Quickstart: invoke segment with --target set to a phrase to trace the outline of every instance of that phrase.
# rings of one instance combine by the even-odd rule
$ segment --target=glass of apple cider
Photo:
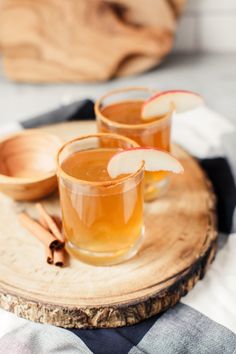
[[[97,100],[95,106],[95,110],[97,122],[97,127],[99,132],[109,133],[116,133],[130,138],[138,143],[141,147],[154,147],[170,152],[170,145],[171,123],[172,111],[162,117],[158,117],[148,121],[143,121],[141,117],[141,111],[143,103],[154,94],[154,91],[146,88],[134,87],[136,88],[130,88],[114,90]],[[164,194],[168,188],[169,180],[168,172],[161,171],[157,172],[145,172],[145,192],[144,190],[145,201],[150,201]]]
[[[135,255],[140,246],[143,234],[143,186],[144,168],[143,164],[137,172],[112,179],[107,173],[107,165],[111,157],[119,151],[139,146],[133,141],[125,137],[114,134],[92,134],[94,135],[83,136],[66,143],[59,151],[57,160],[58,166],[58,176],[63,225],[66,241],[66,247],[69,253],[82,261],[95,265],[112,265],[126,260]]]

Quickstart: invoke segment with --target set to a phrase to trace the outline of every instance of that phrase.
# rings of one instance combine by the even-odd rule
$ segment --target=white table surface
[[[87,97],[94,99],[113,88],[135,85],[144,86],[160,89],[170,89],[179,88],[192,90],[200,93],[204,96],[209,107],[227,117],[236,124],[236,102],[235,98],[236,88],[236,54],[179,54],[171,55],[161,66],[147,73],[137,76],[122,79],[118,79],[103,83],[97,83],[63,84],[37,85],[21,84],[8,81],[4,76],[2,67],[0,65],[0,124],[4,124],[27,118],[39,113],[55,108],[68,100],[74,100]]]

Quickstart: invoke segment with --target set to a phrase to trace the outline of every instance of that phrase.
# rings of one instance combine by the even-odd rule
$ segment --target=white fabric
[[[198,158],[227,157],[235,182],[236,180],[236,130],[233,124],[225,118],[206,107],[202,107],[191,112],[187,112],[182,114],[174,115],[173,119],[172,140],[181,146],[192,155]],[[235,211],[232,231],[236,232],[236,211]]]
[[[28,323],[28,321],[24,319],[18,317],[12,313],[0,309],[0,337],[14,330],[15,330],[21,326]]]
[[[198,282],[193,290],[185,297],[180,301],[192,307],[236,333],[236,234],[231,234],[224,248],[219,251],[214,262],[209,269],[203,281]],[[202,107],[192,112],[188,112],[180,115],[175,115],[173,119],[173,132],[172,136],[173,140],[184,148],[193,155],[199,158],[216,157],[223,156],[227,158],[236,181],[236,131],[233,125],[226,119],[215,113],[206,107]],[[233,228],[236,232],[236,210],[234,213],[234,224]]]
[[[93,354],[82,340],[71,332],[67,330],[50,325],[45,325],[24,320],[21,320],[12,314],[7,321],[9,334],[4,337],[1,342],[0,351],[1,354],[51,354],[55,353],[70,354]],[[12,322],[8,321],[12,317]]]
[[[209,157],[223,155],[224,152],[222,148],[222,139],[225,135],[230,134],[234,130],[234,126],[227,120],[211,110],[208,107],[204,106],[192,111],[174,115],[173,120],[172,139],[180,144],[196,157],[203,158],[209,155]]]
[[[223,249],[219,252],[214,262],[208,271],[203,281],[200,281],[190,293],[186,297],[182,299],[182,302],[189,305],[223,325],[227,327],[236,333],[236,234],[231,234],[227,243]],[[236,132],[232,124],[224,118],[205,107],[194,111],[173,117],[173,140],[195,156],[201,158],[219,156],[226,156],[230,164],[236,179]],[[0,337],[25,323],[29,322],[14,315],[3,310],[0,310]],[[18,126],[13,126],[15,131]],[[236,228],[236,220],[234,224]]]
[[[236,234],[232,234],[223,248],[218,253],[214,262],[213,262],[205,276],[203,281],[198,282],[193,290],[189,292],[186,297],[182,298],[181,302],[190,306],[211,318],[212,319],[230,329],[236,334]]]

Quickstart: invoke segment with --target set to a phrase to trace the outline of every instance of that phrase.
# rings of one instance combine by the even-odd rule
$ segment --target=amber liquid
[[[109,105],[105,107],[101,110],[103,116],[107,118],[111,121],[123,124],[133,125],[133,127],[118,127],[106,124],[102,121],[98,120],[98,129],[102,132],[111,132],[120,134],[130,138],[135,141],[141,146],[146,147],[155,147],[166,151],[170,151],[170,135],[171,123],[170,118],[153,118],[150,122],[157,123],[152,125],[144,123],[141,117],[141,109],[144,101],[139,100],[137,101],[125,101]],[[145,172],[145,200],[148,201],[155,199],[162,191],[158,189],[157,184],[167,178],[168,173],[164,171],[160,171],[158,172]],[[135,127],[139,124],[139,128]]]
[[[68,157],[62,164],[62,169],[69,175],[79,180],[91,182],[105,182],[98,187],[93,184],[90,186],[86,183],[86,191],[74,182],[70,184],[60,181],[60,194],[62,209],[64,231],[68,242],[67,247],[68,251],[78,258],[86,262],[98,265],[104,265],[117,263],[127,258],[127,254],[135,247],[142,233],[142,216],[143,210],[142,181],[141,179],[136,183],[129,181],[129,177],[125,182],[121,182],[120,178],[112,181],[107,172],[107,165],[109,160],[117,151],[117,149],[94,149],[96,150],[82,151],[78,152]]]

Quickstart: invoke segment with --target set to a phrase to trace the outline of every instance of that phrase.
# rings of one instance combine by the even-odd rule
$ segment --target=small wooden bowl
[[[61,141],[56,136],[46,133],[29,130],[12,135],[5,138],[0,141],[0,191],[17,200],[27,201],[39,199],[51,193],[57,188],[56,167],[56,154],[61,145]]]

